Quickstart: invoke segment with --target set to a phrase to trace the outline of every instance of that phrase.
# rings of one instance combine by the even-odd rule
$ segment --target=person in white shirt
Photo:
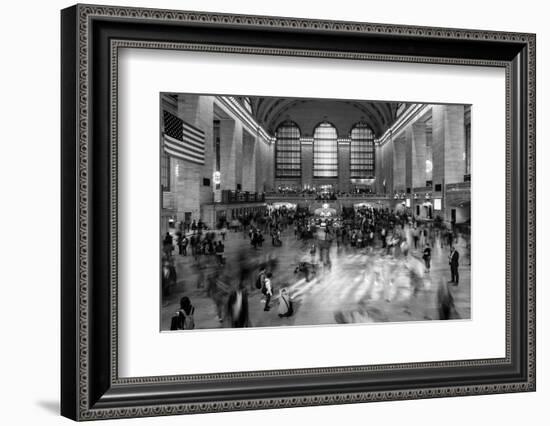
[[[266,274],[266,277],[264,281],[262,291],[266,298],[265,304],[264,311],[269,311],[270,309],[270,301],[273,294],[271,278],[272,277],[272,273],[270,272]]]

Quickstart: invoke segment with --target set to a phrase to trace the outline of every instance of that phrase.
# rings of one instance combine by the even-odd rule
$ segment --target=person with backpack
[[[266,272],[265,267],[261,267],[257,277],[255,285],[258,290],[263,290],[264,286],[264,282],[266,277]]]
[[[187,296],[183,296],[180,301],[180,309],[176,312],[172,318],[170,330],[189,330],[195,328],[194,315],[195,309],[190,300]]]

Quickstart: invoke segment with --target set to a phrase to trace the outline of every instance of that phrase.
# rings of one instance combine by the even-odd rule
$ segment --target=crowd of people
[[[303,188],[289,187],[278,187],[275,193],[279,195],[292,195],[296,196],[309,197],[313,196],[317,200],[333,201],[343,197],[357,196],[359,195],[364,196],[375,195],[375,193],[371,187],[359,187],[349,191],[336,191],[329,189],[321,189],[310,187]]]
[[[420,223],[406,209],[398,213],[389,209],[366,207],[343,211],[341,215],[330,217],[318,217],[305,209],[272,209],[236,218],[239,226],[232,226],[232,222],[222,221],[214,232],[194,220],[188,227],[182,222],[174,238],[167,232],[163,242],[163,292],[166,296],[177,280],[174,262],[175,247],[179,256],[193,256],[192,268],[196,279],[195,287],[214,302],[218,322],[225,327],[250,327],[253,323],[250,317],[249,296],[260,292],[263,311],[268,312],[276,300],[278,316],[282,318],[294,315],[296,311],[293,302],[292,283],[279,281],[276,276],[280,265],[275,252],[262,253],[266,238],[270,238],[272,247],[282,247],[284,235],[302,242],[300,251],[293,266],[296,280],[320,278],[332,269],[331,248],[335,246],[337,254],[367,253],[369,261],[363,265],[365,295],[374,297],[375,292],[382,292],[387,301],[407,295],[414,296],[424,289],[431,267],[432,248],[437,247],[449,250],[450,282],[439,283],[436,293],[440,320],[457,317],[448,283],[457,286],[459,282],[458,268],[459,254],[455,246],[457,236],[454,230],[434,222]],[[243,239],[249,240],[251,253],[245,248],[241,249],[229,266],[225,258],[225,243],[227,231],[242,232]],[[192,316],[189,297],[185,295],[180,302],[180,308],[172,317],[171,329],[189,328],[194,321],[185,322],[185,318]],[[186,279],[186,286],[190,289],[190,283]]]

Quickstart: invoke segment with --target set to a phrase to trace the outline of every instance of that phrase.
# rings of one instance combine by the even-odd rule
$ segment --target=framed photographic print
[[[62,415],[77,420],[84,420],[484,394],[535,390],[535,36],[531,34],[84,5],[76,5],[61,12],[62,40]]]

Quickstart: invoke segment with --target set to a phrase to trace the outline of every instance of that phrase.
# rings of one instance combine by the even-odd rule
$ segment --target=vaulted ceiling
[[[350,100],[340,100],[305,98],[247,97],[237,97],[243,105],[249,104],[253,116],[269,133],[274,134],[278,126],[286,120],[292,120],[299,126],[302,136],[312,136],[314,129],[320,122],[325,121],[331,122],[337,129],[339,137],[347,137],[353,126],[359,122],[366,122],[378,138],[394,123],[397,116],[400,103],[392,102],[377,102]]]

